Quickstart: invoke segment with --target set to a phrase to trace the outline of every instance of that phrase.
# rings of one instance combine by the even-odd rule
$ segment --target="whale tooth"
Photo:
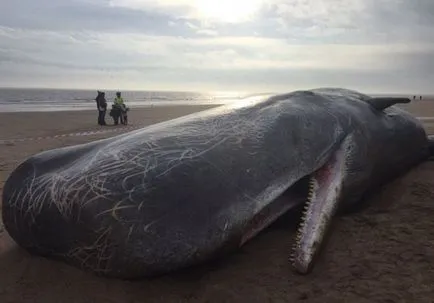
[[[308,189],[308,193],[306,201],[302,211],[301,219],[299,225],[297,229],[295,238],[295,242],[292,247],[292,250],[290,259],[292,264],[295,264],[295,257],[292,257],[292,256],[296,256],[295,255],[296,250],[300,247],[302,238],[303,238],[303,230],[306,224],[306,219],[308,218],[310,205],[312,203],[315,193],[315,182],[313,178],[310,178],[309,181]]]
[[[296,257],[295,252],[297,247],[295,243],[293,243],[292,246],[291,252],[289,258],[289,260],[291,264],[295,264],[295,261]]]

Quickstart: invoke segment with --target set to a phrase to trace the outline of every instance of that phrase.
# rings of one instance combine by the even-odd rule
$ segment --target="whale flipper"
[[[376,97],[366,100],[367,104],[368,103],[373,107],[378,110],[383,110],[393,105],[398,104],[402,104],[409,103],[412,101],[408,98],[396,97]]]

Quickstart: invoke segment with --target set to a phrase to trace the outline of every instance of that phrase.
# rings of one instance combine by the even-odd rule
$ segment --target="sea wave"
[[[0,89],[0,112],[35,111],[56,111],[96,109],[95,101],[96,91],[80,90],[31,89]],[[194,92],[170,92],[148,91],[126,91],[121,93],[129,107],[167,106],[174,105],[202,105],[225,104],[229,103],[252,96],[252,94],[233,92],[200,93]],[[115,96],[115,91],[106,91],[106,98],[110,106]]]

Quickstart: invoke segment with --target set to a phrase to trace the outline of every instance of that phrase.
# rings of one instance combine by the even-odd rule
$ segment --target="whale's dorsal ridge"
[[[410,103],[412,101],[408,98],[402,97],[374,97],[367,100],[365,101],[368,103],[373,107],[378,110],[383,110],[393,105],[398,104]]]

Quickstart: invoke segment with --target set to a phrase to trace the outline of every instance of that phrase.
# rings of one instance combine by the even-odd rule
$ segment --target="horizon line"
[[[87,88],[72,88],[64,87],[60,88],[40,86],[41,87],[23,86],[0,86],[0,89],[9,89],[36,90],[65,90],[88,91],[105,91],[138,92],[164,92],[187,93],[212,93],[225,92],[240,93],[248,95],[276,94],[285,93],[285,91],[265,92],[249,92],[245,90],[223,90],[219,89],[213,90],[200,90],[192,91],[188,90],[152,89],[130,89],[98,88],[93,89]],[[413,93],[400,93],[383,91],[381,92],[371,92],[365,93],[364,91],[350,88],[349,89],[355,90],[368,95],[396,95],[417,96],[434,96],[434,92],[429,93],[425,92]],[[301,88],[292,90],[290,91],[305,90],[310,90],[305,88]],[[317,86],[323,88],[330,87],[328,86]],[[329,86],[331,87],[336,88],[336,86]],[[346,87],[341,87],[344,89]],[[316,87],[312,87],[312,89]]]

